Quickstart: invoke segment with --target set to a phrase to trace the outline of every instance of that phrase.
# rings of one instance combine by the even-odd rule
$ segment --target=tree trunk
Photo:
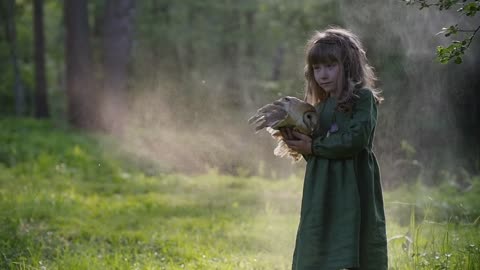
[[[257,11],[253,8],[249,8],[245,13],[246,26],[247,36],[246,55],[248,63],[249,69],[249,75],[253,75],[257,74],[257,69],[255,56],[256,52],[256,43],[255,18],[255,11]]]
[[[121,115],[125,112],[127,105],[126,99],[127,95],[128,70],[132,45],[133,31],[134,5],[134,0],[107,0],[106,4],[104,20],[104,48],[103,52],[104,68],[104,85],[102,102],[103,112],[103,123],[107,129],[116,129],[121,127]]]
[[[157,25],[151,24],[149,28],[151,32],[151,37],[154,37],[150,40],[152,55],[153,55],[151,60],[154,71],[152,74],[156,76],[159,69],[160,71],[160,64],[167,50],[174,50],[170,47],[172,47],[171,42],[168,38],[168,33],[164,32],[161,34],[166,35],[159,38],[158,30],[156,26]],[[154,0],[151,7],[149,16],[155,17],[155,24],[159,24],[169,28],[171,27],[171,22],[170,11],[172,4],[171,2],[159,1]]]
[[[195,65],[195,50],[194,45],[196,41],[192,39],[192,33],[189,34],[189,39],[185,45],[186,54],[185,58],[185,62],[186,66],[185,70],[187,70],[188,76],[190,76],[191,72]],[[195,18],[197,10],[195,5],[193,5],[188,11],[187,21],[188,23],[188,27],[191,29],[195,29]]]
[[[257,83],[258,77],[258,72],[256,54],[256,46],[257,38],[256,31],[256,7],[254,3],[248,2],[249,5],[247,9],[244,14],[246,23],[246,49],[245,54],[247,61],[247,70],[243,69],[241,73],[245,73],[246,77],[246,89],[255,89]],[[255,106],[254,104],[255,96],[256,92],[250,91],[243,91],[243,99],[247,106]]]
[[[272,81],[279,81],[281,77],[281,71],[284,63],[285,47],[283,44],[281,44],[277,46],[273,59],[272,78],[271,76]]]
[[[16,29],[15,20],[15,0],[8,0],[7,4],[6,29],[6,35],[10,48],[10,58],[13,68],[14,76],[15,80],[14,85],[15,111],[17,116],[21,116],[25,115],[26,111],[25,90],[21,79],[21,75],[18,62],[17,53]]]
[[[90,129],[95,127],[94,117],[93,119],[95,104],[95,92],[93,88],[93,81],[91,48],[89,41],[89,32],[88,23],[87,4],[86,0],[65,0],[64,4],[64,8],[66,28],[66,76],[68,115],[69,122],[76,127]]]
[[[44,38],[43,15],[43,0],[34,0],[34,7],[33,11],[34,23],[35,47],[34,49],[35,53],[35,85],[36,83],[34,99],[35,109],[34,115],[38,118],[45,118],[49,117],[49,111],[47,99],[46,79],[45,70],[45,59]]]
[[[240,91],[240,87],[238,65],[238,54],[239,48],[238,46],[237,35],[240,28],[239,11],[237,6],[236,6],[229,1],[224,4],[225,14],[223,28],[223,37],[221,51],[221,55],[224,60],[225,67],[224,72],[225,72],[224,93],[224,104],[230,107],[238,109],[242,106],[242,94]]]

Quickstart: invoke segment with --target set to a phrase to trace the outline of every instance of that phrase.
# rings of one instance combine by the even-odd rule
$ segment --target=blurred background
[[[127,153],[152,165],[155,170],[166,172],[201,173],[213,167],[223,173],[237,175],[257,175],[273,179],[303,173],[304,162],[297,164],[273,156],[274,141],[265,133],[255,134],[246,121],[259,107],[284,95],[303,97],[304,44],[313,32],[334,25],[350,29],[360,37],[379,78],[378,86],[386,99],[380,109],[375,148],[382,170],[384,187],[391,188],[401,183],[422,182],[431,186],[445,181],[468,187],[468,178],[480,172],[480,117],[478,40],[474,39],[461,64],[440,64],[436,59],[436,46],[449,44],[453,39],[437,33],[450,24],[461,24],[466,30],[478,27],[478,18],[459,15],[455,8],[440,11],[435,7],[422,9],[396,0],[341,1],[289,0],[204,1],[132,0],[104,1],[38,1],[6,0],[1,2],[0,61],[0,117],[48,118],[57,126],[96,133],[113,135]]]
[[[0,225],[0,269],[236,269],[291,270],[291,261],[299,219],[305,161],[296,163],[273,156],[276,143],[266,132],[255,133],[246,121],[260,107],[285,95],[304,97],[304,45],[313,32],[334,25],[350,29],[359,36],[376,71],[385,100],[380,106],[374,149],[381,167],[386,217],[390,269],[480,269],[480,100],[479,51],[480,2],[472,0],[363,0],[242,0],[142,0],[63,0],[1,0],[0,6]]]

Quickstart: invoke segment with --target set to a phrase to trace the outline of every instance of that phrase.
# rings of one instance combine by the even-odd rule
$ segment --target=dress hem
[[[332,267],[316,266],[311,266],[303,268],[300,269],[303,270],[317,270],[321,269],[330,270],[336,270],[349,269],[356,268],[354,269],[358,269],[361,267],[357,264],[348,264],[344,265],[341,265]]]

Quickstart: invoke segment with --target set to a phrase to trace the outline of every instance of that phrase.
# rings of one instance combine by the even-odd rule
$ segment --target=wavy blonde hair
[[[358,37],[348,30],[336,27],[332,27],[322,31],[316,31],[312,37],[307,42],[305,53],[306,57],[305,74],[305,101],[311,104],[315,104],[326,99],[329,95],[315,82],[313,66],[322,63],[339,63],[340,70],[338,71],[344,76],[339,76],[337,83],[338,89],[342,89],[339,98],[337,108],[345,105],[351,109],[351,102],[356,96],[354,91],[363,88],[369,89],[372,93],[377,103],[381,103],[383,99],[380,94],[381,91],[375,88],[376,77],[372,67],[368,63],[365,51]]]

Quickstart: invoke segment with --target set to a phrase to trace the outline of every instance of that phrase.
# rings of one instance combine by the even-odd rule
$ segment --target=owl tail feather
[[[289,148],[287,144],[283,141],[283,138],[280,131],[270,128],[265,129],[271,134],[271,136],[277,140],[277,145],[275,149],[274,150],[274,155],[280,157],[284,157],[288,156],[289,158],[293,159],[293,162],[297,162],[301,160],[303,156],[299,153]]]

